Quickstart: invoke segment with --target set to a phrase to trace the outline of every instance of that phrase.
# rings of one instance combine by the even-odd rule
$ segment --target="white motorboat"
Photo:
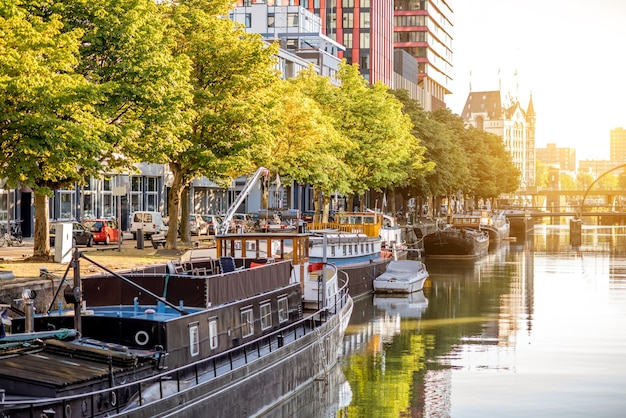
[[[382,274],[373,280],[375,293],[412,293],[422,290],[425,281],[429,276],[426,266],[421,261],[413,260],[392,260],[387,267],[386,271]]]

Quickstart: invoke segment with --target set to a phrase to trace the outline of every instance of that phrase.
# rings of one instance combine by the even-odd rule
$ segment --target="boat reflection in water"
[[[374,307],[378,310],[386,312],[390,316],[406,318],[420,318],[426,310],[428,306],[428,300],[425,296],[423,290],[406,295],[374,295],[373,300]]]
[[[326,375],[317,379],[270,409],[261,414],[263,418],[284,418],[288,417],[307,418],[336,417],[347,416],[347,408],[352,403],[353,394],[350,385],[347,381],[341,365],[337,364],[338,367],[333,367],[328,370]]]

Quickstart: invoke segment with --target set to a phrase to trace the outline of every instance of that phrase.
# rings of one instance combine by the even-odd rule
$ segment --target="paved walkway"
[[[33,256],[34,246],[33,239],[31,236],[23,239],[22,244],[17,246],[9,246],[6,244],[0,248],[0,261],[5,260],[11,260],[27,258]],[[95,251],[116,250],[119,248],[118,243],[112,243],[108,245],[103,243],[101,244],[94,244],[94,247],[78,246],[85,252]],[[123,237],[122,249],[127,248],[129,249],[137,247],[137,241],[132,239],[132,234],[125,232]],[[203,247],[208,246],[212,239],[206,236],[192,236],[192,242],[201,242]],[[149,239],[144,239],[144,250],[152,252],[155,251]],[[54,254],[54,248],[51,249],[51,254]]]

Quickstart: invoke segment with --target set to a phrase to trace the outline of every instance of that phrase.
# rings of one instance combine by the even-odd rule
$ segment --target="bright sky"
[[[610,130],[619,127],[626,128],[626,0],[453,0],[453,94],[446,96],[446,104],[455,113],[460,114],[470,91],[470,82],[472,91],[497,91],[501,79],[502,91],[518,97],[522,107],[526,110],[531,92],[537,118],[536,147],[545,147],[547,143],[555,143],[559,147],[577,148],[577,160],[590,159],[609,159]]]

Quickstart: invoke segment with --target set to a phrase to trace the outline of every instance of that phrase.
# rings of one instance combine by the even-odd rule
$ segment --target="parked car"
[[[55,246],[55,234],[57,226],[62,223],[72,223],[72,246],[74,247],[78,245],[85,245],[88,247],[92,247],[94,243],[93,233],[87,229],[83,225],[76,221],[57,221],[55,222],[51,222],[49,231],[50,239],[50,243],[51,247]]]
[[[189,214],[189,223],[190,233],[198,236],[203,235],[209,235],[209,224],[202,215],[196,214]]]
[[[303,211],[302,214],[302,220],[308,223],[309,223],[313,222],[314,216],[314,211]]]
[[[149,237],[153,234],[165,231],[167,228],[164,223],[162,215],[158,212],[150,211],[135,211],[131,216],[130,231],[133,235],[133,239],[137,239],[137,232],[140,228],[145,236]]]
[[[247,232],[253,228],[253,223],[251,219],[247,214],[243,213],[234,213],[231,225],[231,229],[235,232]]]
[[[117,221],[113,219],[91,219],[83,222],[84,227],[92,232],[94,243],[103,243],[108,244],[112,242],[117,242],[121,243],[123,239],[123,235],[118,228]]]
[[[208,234],[213,235],[215,235],[217,230],[221,224],[222,222],[222,217],[218,215],[203,215],[204,220],[207,222],[208,226]]]

